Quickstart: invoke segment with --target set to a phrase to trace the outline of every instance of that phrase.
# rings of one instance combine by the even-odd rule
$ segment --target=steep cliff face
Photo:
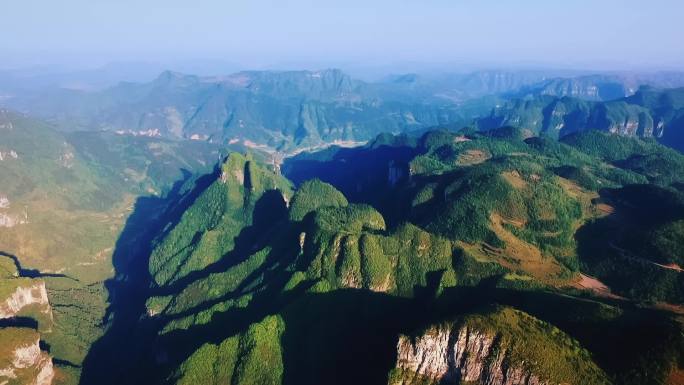
[[[528,93],[534,95],[548,95],[562,97],[567,96],[585,100],[600,101],[614,100],[631,95],[634,92],[625,84],[624,80],[616,77],[597,75],[572,78],[556,78],[550,79],[523,89],[523,93]]]
[[[536,133],[543,134],[553,137],[562,137],[577,132],[595,129],[625,136],[648,138],[655,137],[662,143],[681,150],[684,142],[682,131],[684,124],[684,88],[661,90],[643,86],[632,96],[606,101],[601,98],[595,100],[591,98],[575,95],[571,91],[568,97],[565,92],[543,92],[521,98],[514,98],[498,104],[488,116],[476,119],[476,124],[480,129],[489,130],[504,126],[511,126],[528,129]]]
[[[504,126],[512,126],[528,129],[534,132],[558,138],[573,133],[593,129],[598,129],[626,136],[652,137],[658,123],[654,122],[653,112],[646,107],[629,103],[624,100],[620,100],[608,102],[592,102],[575,98],[565,97],[559,98],[543,95],[530,99],[519,99],[511,100],[495,108],[488,117],[479,119],[478,126],[482,129],[486,130]]]
[[[39,334],[33,330],[21,328],[6,328],[0,330],[0,341],[2,344],[0,351],[0,384],[5,385],[48,385],[53,383],[54,374],[53,364],[51,359],[47,352],[42,351],[39,344],[40,338]]]
[[[400,336],[397,346],[397,365],[390,375],[389,385],[441,384],[524,385],[561,384],[605,384],[605,375],[583,354],[565,355],[566,348],[577,344],[559,331],[549,334],[537,334],[535,329],[541,332],[549,330],[549,326],[521,312],[505,308],[484,316],[473,316],[465,318],[462,322],[448,323],[432,326],[416,336]],[[521,325],[530,328],[525,336],[515,334]],[[546,353],[534,349],[535,342],[543,342]],[[535,341],[540,336],[543,341]]]
[[[46,385],[51,384],[54,376],[52,360],[48,353],[41,350],[40,345],[41,336],[38,331],[30,328],[6,327],[0,329],[0,385]],[[20,277],[20,269],[11,258],[0,255],[0,320],[18,317],[32,317],[38,324],[38,329],[44,331],[51,330],[53,319],[45,284],[42,280]]]
[[[15,291],[10,291],[4,298],[0,298],[0,319],[15,317],[21,310],[31,305],[38,305],[44,314],[51,314],[51,310],[48,299],[45,283],[41,281],[18,278],[7,281],[10,283],[17,283]]]
[[[548,382],[540,380],[538,376],[523,367],[507,366],[512,364],[505,348],[499,346],[496,336],[464,326],[456,331],[443,325],[429,329],[426,333],[412,341],[409,337],[401,336],[397,345],[398,360],[397,367],[405,371],[416,374],[413,376],[408,376],[392,384],[413,384],[418,377],[440,383],[451,383],[474,382],[489,385],[526,385],[547,384]]]
[[[275,172],[254,160],[250,155],[245,156],[232,152],[221,166],[220,173],[216,180],[200,193],[191,208],[182,215],[178,223],[159,244],[150,257],[149,266],[156,285],[165,286],[208,267],[219,263],[222,258],[235,247],[237,240],[254,242],[264,228],[275,222],[276,217],[287,215],[285,201],[291,194],[291,184]]]

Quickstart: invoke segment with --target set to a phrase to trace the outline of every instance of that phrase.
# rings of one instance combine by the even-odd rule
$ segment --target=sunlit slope
[[[682,156],[656,143],[592,132],[584,133],[565,144],[546,138],[531,137],[525,130],[505,128],[483,134],[430,132],[417,141],[379,139],[362,149],[329,149],[321,156],[303,156],[290,162],[286,172],[301,175],[297,169],[320,161],[320,178],[334,185],[314,179],[301,183],[291,196],[289,184],[275,170],[236,154],[229,156],[221,172],[177,222],[160,234],[149,263],[153,280],[144,317],[155,322],[158,342],[155,352],[167,357],[163,368],[146,367],[145,372],[181,384],[218,378],[235,383],[281,383],[356,382],[380,383],[406,377],[398,371],[389,376],[399,333],[410,333],[444,318],[469,313],[484,302],[511,305],[550,324],[536,323],[522,313],[506,310],[481,324],[495,335],[529,338],[558,353],[539,358],[521,348],[511,348],[528,376],[573,382],[574,368],[592,374],[595,383],[656,383],[668,375],[681,351],[675,322],[668,316],[630,307],[647,294],[677,305],[678,280],[667,295],[643,282],[613,274],[625,264],[608,255],[586,253],[592,241],[613,248],[613,239],[588,230],[604,221],[622,220],[625,207],[645,204],[641,219],[630,219],[630,239],[647,239],[663,256],[651,261],[646,254],[629,256],[637,267],[657,263],[664,266],[648,279],[652,286],[666,278],[676,261],[662,252],[680,239],[677,208],[666,218],[650,206],[651,193],[644,193],[642,203],[629,203],[614,195],[640,191],[663,191],[656,202],[675,205],[680,194]],[[662,171],[623,160],[649,154],[663,157]],[[596,275],[608,288],[588,287],[586,274]],[[618,350],[613,338],[631,341],[628,349]],[[350,168],[337,177],[328,163]],[[649,376],[626,375],[628,365]],[[635,332],[646,327],[651,336],[637,339]],[[539,325],[537,330],[520,329],[521,322]],[[365,158],[364,152],[383,151],[384,156]],[[570,361],[556,362],[557,354],[570,356]],[[614,333],[594,334],[591,330],[610,330]],[[358,183],[348,183],[350,175],[357,175]],[[342,370],[353,363],[357,371]],[[348,189],[355,200],[345,198]],[[576,342],[563,336],[569,332]],[[362,165],[353,159],[367,159]],[[390,149],[411,148],[409,152]]]

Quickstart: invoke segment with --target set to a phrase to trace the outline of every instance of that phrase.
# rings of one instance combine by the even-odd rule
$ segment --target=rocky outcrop
[[[11,292],[5,299],[0,298],[0,319],[15,317],[22,309],[28,306],[36,304],[40,306],[43,313],[51,315],[51,310],[48,299],[45,283],[42,281],[26,281],[31,283],[27,285],[19,284],[13,292]]]
[[[649,137],[653,136],[654,128],[654,121],[650,114],[642,111],[642,112],[632,114],[628,114],[620,120],[615,120],[610,122],[607,128],[607,131],[616,134],[627,136]],[[607,117],[606,120],[610,121]]]
[[[9,199],[6,195],[0,195],[0,209],[6,212],[0,212],[0,227],[13,227],[19,224],[24,224],[28,223],[28,213],[25,207],[23,215],[17,214],[12,214],[5,211],[10,209],[11,203]],[[0,151],[0,162],[2,159],[2,154]]]
[[[16,151],[12,150],[8,150],[10,151],[0,151],[0,161],[15,159],[18,159],[18,155]]]
[[[464,326],[455,329],[448,325],[433,326],[415,339],[401,335],[397,347],[397,369],[401,369],[402,375],[394,378],[392,385],[408,385],[427,380],[434,383],[447,384],[474,383],[486,385],[531,385],[548,384],[536,375],[523,367],[521,363],[511,362],[506,348],[501,346],[495,335]]]
[[[0,353],[0,362],[5,363],[5,366],[0,368],[0,385],[18,384],[25,385],[51,385],[54,377],[54,372],[52,360],[48,354],[40,349],[39,338],[37,333],[23,329],[5,329],[5,333],[0,336],[0,342],[6,342],[10,343],[16,339],[18,334],[20,339],[29,338],[26,340],[18,343],[13,346],[4,346]],[[6,338],[9,332],[15,334],[12,338]]]
[[[29,328],[6,327],[0,329],[0,385],[10,385],[14,384],[27,385],[51,385],[54,375],[52,360],[48,353],[41,350],[40,343],[40,333],[36,330]],[[37,321],[40,330],[49,331],[52,324],[52,312],[48,299],[45,281],[23,277],[18,277],[19,269],[9,257],[2,257],[4,275],[0,279],[0,319],[13,318],[19,316],[29,316]]]
[[[528,129],[537,134],[547,134],[553,137],[561,137],[578,132],[595,129],[625,136],[642,137],[662,136],[664,124],[659,121],[655,109],[637,103],[632,99],[627,98],[606,102],[592,102],[580,99],[568,97],[557,98],[546,95],[542,95],[527,99],[512,99],[493,109],[489,116],[477,119],[476,124],[481,130],[490,130],[505,126],[512,126]]]

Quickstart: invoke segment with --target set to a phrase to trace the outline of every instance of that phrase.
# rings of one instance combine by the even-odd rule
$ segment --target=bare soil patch
[[[573,286],[580,289],[590,290],[595,294],[599,296],[607,298],[620,299],[625,299],[612,293],[609,287],[602,282],[595,278],[584,274],[580,272],[579,279]]]
[[[474,149],[470,149],[465,151],[458,156],[456,163],[460,165],[472,165],[482,163],[492,157],[483,150]]]
[[[527,183],[522,177],[516,169],[511,171],[506,171],[501,174],[504,179],[516,189],[523,189],[527,187]]]

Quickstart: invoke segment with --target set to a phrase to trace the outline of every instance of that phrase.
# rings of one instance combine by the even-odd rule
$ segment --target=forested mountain
[[[508,125],[528,129],[531,134],[541,134],[555,138],[563,137],[570,134],[593,129],[601,130],[626,136],[653,137],[662,143],[680,150],[684,149],[682,138],[684,130],[684,88],[659,90],[651,87],[642,87],[632,96],[605,102],[595,102],[569,97],[559,97],[544,95],[508,100],[494,107],[489,116],[478,119],[475,124],[479,129],[486,130]]]
[[[48,89],[7,99],[4,103],[53,122],[63,131],[104,130],[137,135],[206,141],[220,144],[235,143],[286,153],[334,142],[352,144],[364,142],[383,132],[414,132],[441,125],[457,128],[470,125],[485,129],[511,125],[556,137],[588,129],[600,129],[625,135],[654,136],[673,147],[682,148],[680,134],[682,89],[640,88],[644,84],[659,86],[674,84],[684,86],[684,78],[676,74],[626,75],[588,75],[552,78],[553,72],[533,71],[510,72],[490,71],[440,76],[403,75],[372,83],[355,80],[338,69],[318,71],[249,71],[221,77],[201,77],[166,71],[151,83],[122,83],[117,86],[94,92],[60,89]]]
[[[0,385],[684,385],[684,64],[684,0],[638,1],[269,1],[14,1],[1,2],[0,73]]]
[[[131,230],[132,236],[124,237],[121,232],[130,213],[142,209],[138,196],[146,195],[146,214],[151,218],[164,208],[167,197],[179,193],[173,185],[193,174],[211,171],[225,150],[206,142],[175,142],[159,138],[135,137],[103,132],[85,132],[61,133],[53,125],[3,108],[0,115],[0,267],[0,313],[0,331],[3,347],[0,368],[29,373],[35,379],[45,369],[45,382],[55,378],[56,383],[76,383],[80,366],[91,345],[101,334],[108,298],[105,280],[114,276],[116,265],[125,263],[127,242],[135,243],[136,230]],[[31,359],[28,372],[20,365],[10,366],[16,352],[22,352],[23,340],[30,340]],[[54,358],[55,365],[41,353],[48,345],[50,357]],[[15,332],[6,331],[5,327],[20,328]],[[39,349],[38,338],[42,341]]]
[[[409,131],[463,119],[450,102],[429,96],[413,96],[401,87],[388,90],[355,80],[338,70],[319,71],[265,72],[244,72],[220,78],[204,78],[165,71],[153,82],[145,84],[127,83],[96,93],[60,90],[28,100],[15,100],[11,104],[30,112],[59,122],[64,129],[82,128],[132,132],[155,136],[207,140],[221,143],[247,140],[257,144],[282,149],[315,145],[336,140],[351,141],[366,141],[381,132],[392,131]]]
[[[276,72],[256,71],[209,78],[166,72],[150,83],[126,83],[96,92],[53,89],[46,94],[28,94],[5,101],[42,118],[4,108],[0,112],[0,339],[8,348],[0,351],[0,384],[4,372],[42,384],[197,383],[321,383],[417,384],[455,382],[502,384],[659,384],[677,373],[683,343],[676,317],[684,305],[684,282],[681,277],[684,201],[683,112],[684,89],[631,85],[665,80],[611,76],[552,77],[548,73],[491,71],[435,78],[405,74],[374,83],[357,81],[337,70]],[[25,364],[15,364],[23,352],[31,352]]]
[[[140,281],[128,301],[115,303],[113,325],[86,358],[82,380],[87,383],[233,383],[360,383],[417,384],[468,381],[478,383],[508,383],[659,384],[675,371],[684,347],[676,320],[665,308],[678,309],[684,302],[678,259],[672,248],[682,237],[684,156],[655,142],[591,131],[568,136],[561,143],[514,128],[503,128],[480,133],[427,132],[420,138],[381,136],[360,149],[333,148],[288,159],[280,172],[248,155],[230,153],[217,171],[202,178],[162,216],[136,264],[120,272]],[[133,327],[135,338],[121,339]]]

